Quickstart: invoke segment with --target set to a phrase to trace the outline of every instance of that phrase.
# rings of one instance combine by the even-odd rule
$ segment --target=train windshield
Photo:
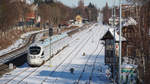
[[[37,46],[34,46],[29,48],[30,52],[30,54],[35,55],[39,54],[41,49],[41,48]]]

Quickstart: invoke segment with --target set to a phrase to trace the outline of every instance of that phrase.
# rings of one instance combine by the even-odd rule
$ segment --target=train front
[[[27,61],[30,66],[39,66],[44,62],[42,58],[43,58],[43,50],[41,46],[30,46],[28,50],[28,52]]]

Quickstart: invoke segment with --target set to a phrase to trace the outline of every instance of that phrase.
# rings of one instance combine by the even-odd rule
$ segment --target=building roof
[[[101,40],[109,39],[113,39],[115,37],[115,41],[117,41],[118,43],[119,39],[119,35],[115,29],[115,36],[114,34],[114,28],[109,28],[108,30],[104,35]],[[126,39],[122,36],[121,35],[121,40],[124,41],[126,41]],[[108,38],[108,34],[110,34],[109,36]]]
[[[123,26],[136,25],[137,24],[136,20],[131,17],[129,17],[127,21],[126,23],[125,21],[125,24]]]
[[[33,11],[31,12],[26,15],[27,17],[25,18],[30,19],[35,19],[35,12]]]

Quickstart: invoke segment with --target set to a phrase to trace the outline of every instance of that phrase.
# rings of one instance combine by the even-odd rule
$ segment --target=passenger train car
[[[49,50],[50,49],[46,49],[48,46],[48,44],[46,45],[41,42],[37,43],[34,43],[29,46],[28,52],[27,61],[30,66],[39,66],[43,64],[44,62],[50,58],[50,55],[45,52]]]

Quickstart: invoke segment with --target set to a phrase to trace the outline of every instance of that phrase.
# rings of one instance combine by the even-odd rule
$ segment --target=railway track
[[[26,58],[27,53],[27,49],[29,45],[35,42],[35,38],[38,33],[46,32],[47,31],[42,31],[37,33],[31,34],[31,36],[27,39],[26,40],[25,46],[24,44],[22,47],[21,47],[12,51],[0,56],[0,76],[1,76],[6,73],[10,71],[12,70],[9,70],[9,65],[11,62],[14,66],[14,68],[18,66],[20,66],[26,62],[27,61]]]
[[[33,40],[35,37],[37,33],[36,34],[32,34],[31,36],[27,41],[26,45],[23,46],[19,48],[5,54],[0,56],[0,59],[3,59],[7,56],[13,54],[18,51],[20,51],[20,49],[22,49],[27,48],[25,47],[34,42],[34,40]]]
[[[70,52],[60,64],[48,75],[51,76],[52,76],[61,65],[68,59],[71,55],[79,46],[81,47],[78,51],[78,52],[85,46],[87,41],[90,41],[88,40],[92,37],[90,37],[86,40],[83,41],[85,42],[81,41],[85,44],[81,46],[80,45],[83,43],[80,43]],[[49,78],[48,77],[44,79],[41,83],[42,84],[45,82],[47,82],[45,81]],[[71,63],[73,59],[74,58],[76,57],[73,57],[71,61],[68,63]],[[74,56],[77,54],[78,54],[77,52]],[[65,66],[65,68],[66,68],[66,67]]]
[[[30,71],[30,73],[26,75],[20,80],[15,84],[17,84],[21,83],[21,82],[35,72],[40,68],[42,67],[29,67],[28,65],[28,67],[16,75],[14,75],[16,76],[12,78],[6,82],[4,83],[7,84],[8,84],[16,80],[14,79],[16,78],[22,74],[24,74],[24,72],[26,72]],[[65,49],[66,46],[65,46],[61,49]],[[56,53],[59,54],[59,53],[60,52]]]
[[[30,36],[32,37],[30,37],[25,45],[15,50],[4,55],[0,56],[0,63],[1,61],[0,68],[0,75],[4,75],[3,74],[10,71],[9,68],[9,63],[13,63],[15,66],[14,67],[18,66],[24,63],[20,63],[26,61],[25,57],[27,46],[34,42],[34,39],[37,33],[32,35]],[[21,61],[17,60],[20,59],[21,59]],[[18,57],[21,56],[23,57]]]
[[[92,66],[93,67],[89,77],[89,81],[88,84],[91,84],[92,76],[93,78],[93,73],[95,69],[96,60],[103,49],[105,47],[102,47],[102,48],[96,57]]]
[[[90,55],[85,63],[83,70],[82,70],[80,75],[79,76],[79,77],[75,83],[76,84],[80,84],[80,81],[86,69],[87,65],[89,61],[92,56],[93,55]],[[99,41],[97,46],[93,52],[91,53],[94,54],[96,52],[100,43],[100,41]],[[101,51],[100,50],[100,52],[101,52]],[[98,55],[97,54],[97,56],[98,56]],[[96,59],[96,58],[95,57],[95,59]]]
[[[29,67],[25,69],[21,72],[17,74],[17,75],[6,82],[4,83],[7,84],[13,80],[21,74],[30,69],[29,68]]]
[[[82,45],[80,43],[72,50],[71,54],[70,52],[69,55],[67,55],[63,61],[48,75],[50,76],[62,65],[65,61],[66,60],[69,58],[67,57],[71,55],[74,50],[80,45]],[[27,78],[32,74],[35,72],[40,68],[42,67],[39,67],[37,68],[27,75],[16,84],[18,84],[25,80]],[[74,41],[74,40],[73,39],[73,41]],[[43,82],[44,82],[44,81],[43,80]]]
[[[72,62],[77,56],[81,50],[82,49],[86,46],[84,45],[88,45],[87,44],[92,37],[92,36],[88,38],[82,46],[78,46],[80,47],[77,51],[72,57],[71,60],[67,63],[68,64],[64,66],[63,69],[62,68],[63,71],[61,71],[60,75],[61,74],[63,73],[61,72],[65,71],[67,68],[68,67],[69,67]],[[53,81],[56,82],[58,77],[55,77],[57,78]],[[56,84],[58,83],[53,83]],[[75,52],[75,51],[74,50],[74,52]],[[53,74],[52,73],[52,75],[53,75]]]
[[[99,38],[98,43],[96,47],[92,53],[88,58],[86,61],[84,66],[78,78],[74,83],[75,84],[80,84],[80,80],[82,79],[84,72],[85,74],[86,68],[87,66],[88,68],[88,63],[92,56],[92,54],[96,53],[98,51],[100,43],[101,42]],[[92,65],[93,63],[92,68],[89,78],[89,82],[85,82],[85,84],[89,84],[92,78],[91,78],[93,74],[93,72],[95,68],[94,68],[96,61],[97,58],[103,49],[103,46],[100,51],[98,53],[94,59],[94,63],[93,61]],[[86,70],[89,71],[91,69]],[[97,34],[96,33],[96,35],[97,35]]]
[[[25,54],[26,52],[27,47],[32,43],[34,42],[35,36],[38,34],[36,33],[34,34],[32,34],[28,40],[27,38],[27,43],[23,46],[19,48],[5,54],[0,56],[0,65],[1,65],[7,62],[16,58],[21,55]],[[84,30],[86,28],[81,28],[77,29],[70,33],[68,34],[72,34],[71,35],[75,33],[80,30]],[[14,53],[15,53],[15,54],[14,55]]]
[[[19,81],[15,84],[17,84],[21,83],[23,81],[27,78],[32,74],[38,70],[38,69],[42,67],[37,67],[35,68],[34,68],[35,69],[30,72],[32,73],[30,73],[25,76]],[[30,70],[31,69],[33,68],[28,68],[26,69],[25,70],[21,72],[17,75],[5,83],[6,84],[11,83],[11,81],[12,81],[19,76],[19,75],[24,73],[25,72]],[[63,60],[64,61],[59,64],[61,65],[58,65],[54,71],[56,71],[56,69],[60,66],[62,65],[60,64],[64,64],[63,63],[67,57]],[[53,71],[52,73],[54,73]]]
[[[60,74],[64,75],[62,73],[63,73],[63,71],[65,72],[68,66],[69,67],[72,62],[76,58],[80,51],[81,51],[82,48],[84,48],[84,46],[88,43],[89,40],[92,38],[93,34],[92,34],[92,36],[88,38],[88,40],[85,41],[85,43],[82,46],[81,45],[79,49],[75,51],[73,50],[74,52],[76,52],[75,54],[72,56],[71,60],[67,63],[67,65],[64,66],[62,69],[63,71],[62,70]],[[57,79],[58,77],[56,77],[53,84],[58,84],[55,82],[59,80]],[[55,73],[56,70],[52,72],[49,76],[52,76]],[[46,80],[42,81],[42,84],[47,81],[46,81],[48,78]],[[72,53],[69,54],[67,57],[70,56]],[[89,31],[86,31],[89,32],[91,29],[89,29]],[[65,62],[61,63],[61,65]],[[95,33],[95,32],[92,32],[92,33]],[[68,58],[65,61],[67,60]],[[58,69],[59,67],[58,68],[56,67]],[[76,51],[77,51],[77,52]]]

